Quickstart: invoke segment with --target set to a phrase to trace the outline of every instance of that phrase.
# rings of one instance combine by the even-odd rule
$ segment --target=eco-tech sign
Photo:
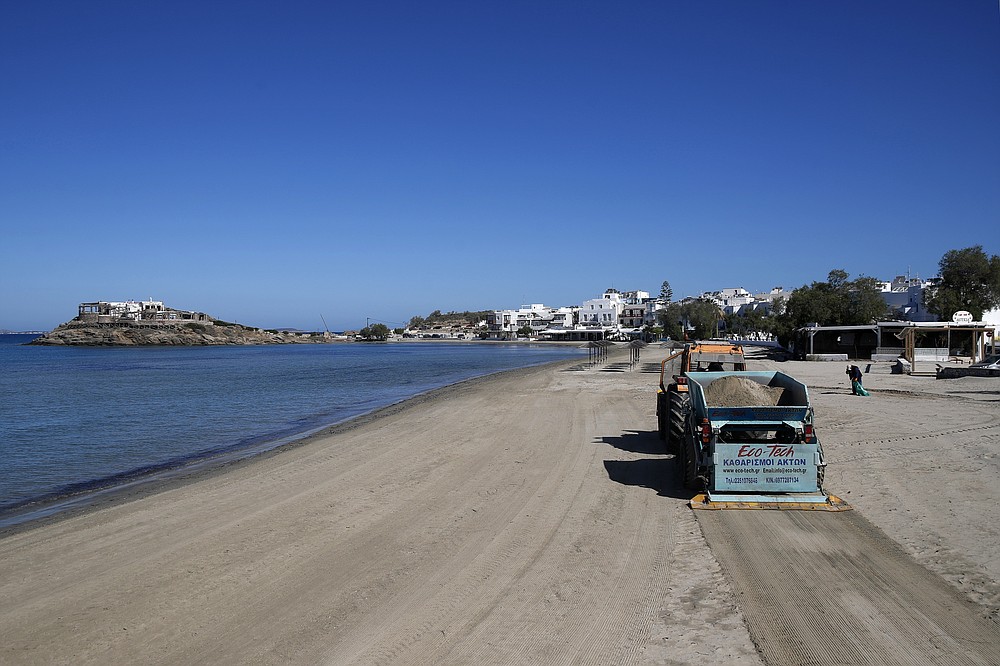
[[[818,444],[798,444],[794,445],[742,443],[731,444],[717,443],[715,449],[715,489],[720,490],[806,492],[816,488],[817,464],[820,457]]]

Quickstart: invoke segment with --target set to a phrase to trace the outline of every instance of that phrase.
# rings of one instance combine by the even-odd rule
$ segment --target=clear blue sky
[[[609,287],[655,291],[668,279],[676,297],[729,287],[790,289],[822,279],[834,268],[886,279],[908,271],[930,278],[945,251],[981,244],[989,254],[1000,254],[1000,11],[997,0],[638,1],[218,2],[5,1],[0,17],[0,329],[48,329],[74,316],[79,301],[150,298],[251,325],[320,329],[322,313],[332,329],[358,328],[369,318],[395,324],[429,312],[517,307],[520,303],[578,304]]]

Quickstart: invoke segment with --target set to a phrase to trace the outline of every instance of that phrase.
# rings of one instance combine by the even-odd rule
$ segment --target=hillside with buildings
[[[676,313],[676,306],[693,303],[710,308],[715,335],[755,340],[773,340],[766,319],[793,295],[779,287],[757,294],[738,287],[706,292],[676,301],[641,290],[625,291],[611,289],[578,305],[552,307],[539,303],[525,304],[516,309],[440,313],[413,317],[402,333],[404,338],[483,339],[502,340],[529,339],[565,342],[655,340],[662,336],[666,313]],[[332,341],[329,333],[262,329],[221,321],[205,313],[168,307],[161,301],[100,301],[79,303],[77,316],[31,343],[40,345],[237,345],[315,343]],[[860,350],[869,354],[895,354],[897,343],[884,343],[885,336],[901,334],[901,324],[932,326],[936,319],[924,305],[924,292],[932,282],[899,275],[891,281],[875,282],[885,305],[885,323],[893,324],[889,333],[877,321],[851,330],[821,331],[818,325],[807,331],[810,351],[815,351],[816,341],[827,335],[839,346],[850,345],[856,358]],[[984,313],[982,322],[989,326],[1000,326],[1000,310]],[[759,328],[726,329],[726,323],[752,323]],[[684,322],[685,336],[689,330]]]
[[[187,346],[222,345],[245,345],[315,343],[328,342],[330,337],[319,333],[303,333],[261,329],[223,321],[201,312],[174,309],[166,306],[160,301],[103,301],[80,303],[76,317],[32,341],[33,345],[104,346],[182,345]]]
[[[726,331],[726,323],[740,317],[759,322],[787,302],[792,293],[776,286],[768,292],[752,293],[742,288],[728,288],[674,301],[639,290],[622,292],[611,288],[599,297],[583,301],[580,305],[552,307],[537,303],[523,305],[517,309],[488,311],[484,325],[475,327],[482,337],[503,340],[530,338],[539,340],[572,341],[655,339],[670,305],[696,302],[707,303],[714,309],[713,318],[719,322],[717,335],[764,341],[774,339],[764,326],[756,330]],[[948,357],[951,344],[947,329],[956,325],[935,326],[936,318],[924,305],[924,292],[933,282],[905,276],[898,276],[890,281],[876,281],[876,288],[885,304],[884,321],[853,327],[812,327],[802,335],[808,336],[809,351],[815,351],[817,341],[830,340],[826,346],[855,357],[879,355],[896,357],[902,350],[904,344],[895,337],[908,328],[939,332],[944,342],[935,343],[945,351],[935,352]],[[973,327],[979,336],[977,346],[990,343],[992,327],[1000,325],[1000,311],[994,310],[983,315],[983,321]]]
[[[662,297],[652,297],[649,292],[640,290],[622,292],[615,289],[609,289],[602,295],[574,306],[550,307],[540,304],[523,305],[517,309],[489,311],[486,321],[486,330],[490,338],[513,339],[519,335],[529,335],[538,339],[567,341],[620,340],[648,337],[659,321],[670,301]],[[681,301],[705,300],[715,304],[721,317],[727,314],[745,315],[754,310],[764,315],[769,315],[777,298],[787,298],[788,294],[780,286],[767,293],[752,294],[741,287],[705,293]]]

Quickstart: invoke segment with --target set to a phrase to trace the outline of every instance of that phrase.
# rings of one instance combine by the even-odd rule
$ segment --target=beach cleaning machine
[[[682,422],[674,424],[675,432],[683,433],[677,451],[677,470],[684,487],[703,491],[690,501],[694,509],[785,509],[843,511],[851,508],[842,500],[823,491],[825,465],[824,454],[813,423],[814,416],[806,385],[783,373],[772,371],[724,371],[720,372],[691,372],[686,375],[689,397],[684,409],[671,413],[671,418],[680,418]]]

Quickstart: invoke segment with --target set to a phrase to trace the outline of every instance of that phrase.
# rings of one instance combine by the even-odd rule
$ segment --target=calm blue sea
[[[255,453],[372,410],[451,383],[507,369],[540,364],[585,353],[573,348],[517,345],[428,343],[297,345],[238,347],[145,347],[99,348],[22,346],[34,336],[0,335],[0,526],[19,521],[25,509],[129,483],[200,460]]]

